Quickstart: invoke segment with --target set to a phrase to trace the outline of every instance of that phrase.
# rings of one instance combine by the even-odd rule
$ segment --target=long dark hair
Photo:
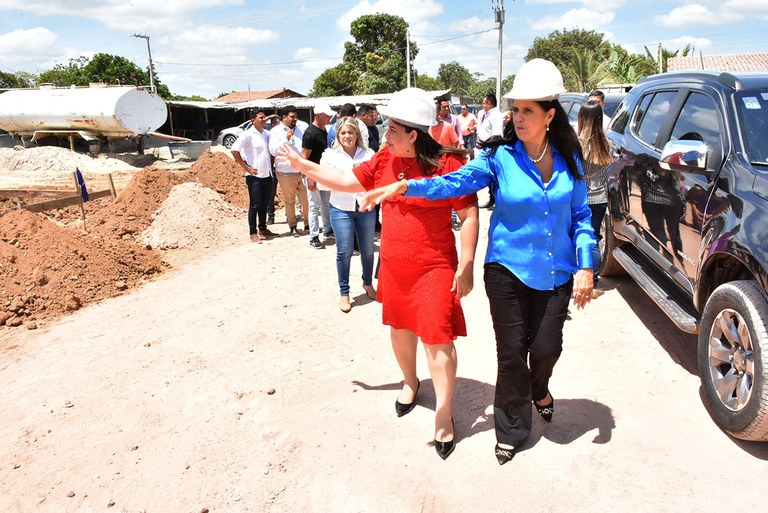
[[[565,159],[569,171],[575,179],[580,180],[585,177],[579,170],[576,159],[583,160],[581,147],[578,137],[569,122],[568,117],[558,100],[535,101],[545,112],[551,109],[555,109],[555,114],[549,126],[548,134],[551,146],[557,149]],[[514,129],[514,123],[512,118],[504,127],[502,136],[493,136],[479,144],[480,148],[491,148],[490,155],[492,155],[500,145],[514,145],[519,139]]]
[[[415,128],[402,125],[407,134],[415,130],[418,134],[415,143],[415,148],[416,158],[418,163],[427,176],[431,176],[437,173],[439,165],[439,159],[442,154],[453,154],[460,155],[466,158],[468,154],[467,150],[462,150],[458,148],[450,148],[442,146],[427,133]]]
[[[609,144],[603,132],[603,111],[599,101],[591,100],[582,105],[578,113],[577,123],[578,135],[580,140],[585,161],[598,165],[604,165],[612,162],[612,158],[609,147]]]

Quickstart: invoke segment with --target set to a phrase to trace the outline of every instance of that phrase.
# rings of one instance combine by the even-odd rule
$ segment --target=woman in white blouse
[[[336,264],[340,291],[340,309],[346,313],[351,311],[349,278],[351,259],[353,254],[355,235],[357,237],[363,272],[362,276],[363,288],[370,299],[376,299],[376,291],[372,284],[374,257],[374,237],[376,217],[376,212],[360,212],[358,202],[364,194],[331,191],[330,199],[331,221],[336,240],[337,254]],[[339,120],[333,146],[323,153],[320,165],[346,170],[351,174],[354,166],[371,158],[375,152],[364,147],[359,127],[353,117],[346,117]]]

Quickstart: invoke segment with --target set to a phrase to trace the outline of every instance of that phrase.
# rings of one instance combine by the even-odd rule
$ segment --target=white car
[[[245,131],[249,129],[252,125],[251,121],[248,120],[237,126],[224,129],[218,134],[217,143],[222,145],[228,149],[232,146],[239,136]]]

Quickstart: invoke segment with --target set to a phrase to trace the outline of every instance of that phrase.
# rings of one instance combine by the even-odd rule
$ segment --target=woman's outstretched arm
[[[364,192],[365,190],[354,174],[338,169],[331,167],[319,165],[301,157],[291,146],[286,143],[277,152],[276,158],[279,165],[287,166],[322,184],[330,189],[342,192]]]

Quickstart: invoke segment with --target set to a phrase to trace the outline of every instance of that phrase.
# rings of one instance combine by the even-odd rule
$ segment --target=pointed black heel
[[[453,431],[454,431],[454,437],[451,441],[441,442],[435,439],[434,441],[435,449],[438,455],[445,461],[455,449],[455,442],[456,438],[455,427],[453,419],[451,419]]]
[[[549,404],[545,406],[541,406],[535,402],[534,403],[537,411],[544,420],[549,423],[552,421],[554,410],[554,398]]]
[[[513,459],[516,453],[516,448],[509,449],[503,448],[497,443],[495,446],[495,455],[500,466],[507,463]]]
[[[417,384],[416,392],[415,390],[413,401],[410,403],[405,404],[400,402],[396,400],[395,406],[397,417],[401,417],[407,414],[413,410],[416,404],[417,397],[420,387],[420,381]]]

